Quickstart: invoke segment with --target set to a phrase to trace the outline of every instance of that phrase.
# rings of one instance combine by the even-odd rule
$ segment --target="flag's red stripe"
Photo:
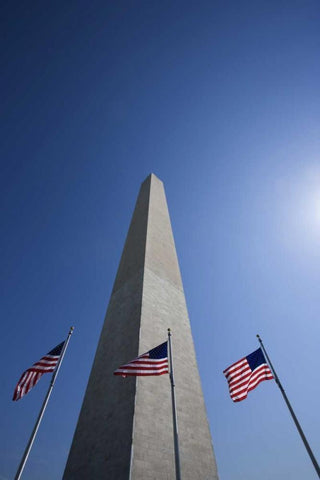
[[[60,356],[54,355],[47,355],[43,357],[38,361],[56,361],[58,360]]]
[[[138,359],[132,361],[127,364],[122,365],[118,368],[120,369],[127,368],[132,368],[130,367],[137,368],[155,368],[153,369],[164,367],[162,366],[168,365],[168,360],[166,357],[165,359],[161,359],[155,362],[150,362],[148,358],[144,361],[141,361]]]
[[[167,358],[151,362],[149,359],[145,359],[144,361],[142,361],[138,359],[134,360],[130,362],[128,362],[128,366],[130,364],[142,364],[140,365],[147,364],[151,364],[156,366],[156,365],[164,363],[168,361]]]
[[[240,363],[237,367],[233,368],[232,370],[225,373],[225,378],[226,376],[227,380],[235,376],[240,372],[245,369],[250,368],[250,367],[246,359],[244,361]]]
[[[228,373],[232,371],[236,368],[240,367],[243,362],[246,361],[246,357],[245,357],[240,360],[236,362],[223,371],[223,373],[225,376],[229,374]]]
[[[157,359],[143,358],[138,357],[137,359],[133,360],[130,362],[128,363],[148,363],[157,364],[162,362],[167,361],[167,357],[161,359]]]
[[[20,393],[19,398],[20,398],[25,395],[29,391],[28,387],[30,383],[32,377],[32,373],[28,372],[28,373],[22,384],[20,388]]]
[[[233,397],[232,395],[231,397],[234,402],[238,402],[244,400],[246,397],[247,399],[248,392],[254,389],[260,383],[265,380],[271,380],[274,378],[269,377],[267,378],[260,378],[258,382],[247,389],[245,391],[243,394],[240,394]]]
[[[150,351],[143,354],[134,359],[126,364],[120,366],[114,371],[114,375],[117,375],[125,377],[128,376],[145,376],[162,375],[168,373],[168,359],[167,355],[166,354],[166,350],[161,353],[165,355],[161,358],[150,358]]]
[[[16,387],[14,392],[13,399],[15,401],[19,400],[31,390],[41,378],[43,374],[53,372],[59,360],[60,356],[47,355],[43,357],[31,367],[22,374]]]
[[[253,382],[261,375],[265,375],[269,376],[269,375],[273,376],[270,370],[267,365],[261,365],[261,366],[254,370],[247,380],[242,382],[241,380],[237,383],[229,386],[230,395],[233,392],[238,391],[244,387],[245,388]]]
[[[233,390],[238,387],[249,382],[251,378],[252,378],[261,372],[270,372],[269,368],[266,364],[262,364],[254,370],[249,372],[242,376],[240,376],[235,380],[229,383],[229,391]]]
[[[132,368],[124,367],[126,368],[119,368],[115,371],[118,372],[146,372],[144,373],[153,372],[159,372],[163,370],[168,370],[168,365],[164,365],[163,367],[159,368],[142,368],[138,367]]]
[[[133,365],[123,366],[119,367],[114,373],[121,374],[129,372],[133,374],[134,373],[139,373],[142,375],[154,374],[158,372],[168,371],[168,363],[156,367],[154,366],[131,366]]]
[[[58,360],[54,360],[56,361],[46,362],[38,362],[33,365],[29,368],[37,368],[37,367],[41,368],[45,368],[49,367],[49,368],[57,364]]]
[[[168,370],[156,372],[154,373],[140,373],[122,372],[122,373],[118,370],[114,372],[114,375],[125,376],[157,376],[169,373]]]
[[[260,374],[256,379],[248,384],[246,388],[241,389],[236,392],[230,393],[231,397],[233,401],[239,401],[247,397],[248,392],[252,390],[260,383],[265,380],[269,380],[273,379],[273,376],[268,374]]]
[[[259,373],[261,374],[256,375],[247,382],[244,384],[240,385],[236,388],[234,388],[231,392],[230,390],[230,395],[237,395],[241,392],[246,390],[260,378],[272,378],[272,375],[264,372]]]
[[[135,367],[131,366],[125,367],[127,366],[121,367],[120,367],[115,371],[131,370],[147,371],[158,371],[164,369],[168,369],[168,365],[163,365],[163,366],[155,368],[150,366],[151,367],[144,367],[137,366]]]
[[[248,392],[257,386],[261,381],[266,380],[270,380],[273,378],[269,376],[260,376],[254,381],[256,382],[251,383],[245,388],[231,394],[231,398],[237,398],[243,396],[244,394],[247,395],[247,391]]]
[[[252,371],[249,367],[243,370],[243,371],[238,373],[237,376],[235,376],[231,378],[228,380],[228,384],[231,385],[238,382],[247,377],[252,373]]]
[[[163,367],[159,368],[145,368],[135,367],[131,368],[127,367],[123,368],[119,368],[115,371],[117,372],[121,372],[125,370],[128,371],[134,371],[138,370],[142,372],[157,372],[158,370],[162,370],[163,368],[167,368],[169,367],[164,365]]]

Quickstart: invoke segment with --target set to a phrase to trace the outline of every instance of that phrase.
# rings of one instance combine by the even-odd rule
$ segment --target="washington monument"
[[[168,375],[124,378],[113,375],[114,369],[167,340],[167,329],[171,327],[175,375],[175,383],[182,480],[218,480],[218,476],[206,414],[182,283],[163,184],[155,175],[151,174],[142,183],[124,247],[78,421],[64,474],[63,480],[175,480],[175,466],[170,385]]]

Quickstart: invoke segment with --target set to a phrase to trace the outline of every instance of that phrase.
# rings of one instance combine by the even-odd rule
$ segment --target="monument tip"
[[[161,182],[161,180],[157,175],[152,172],[145,178],[145,181],[144,179],[143,183],[149,180],[151,181],[152,179],[156,179]]]

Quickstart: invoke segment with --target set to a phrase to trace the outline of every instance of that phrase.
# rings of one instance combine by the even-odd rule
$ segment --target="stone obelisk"
[[[217,480],[218,476],[208,424],[180,273],[163,184],[155,175],[151,174],[142,184],[137,200],[111,296],[83,403],[64,474],[63,480],[175,480],[175,467],[170,384],[168,375],[153,377],[133,377],[123,378],[113,375],[113,370],[167,340],[167,329],[171,327],[174,360],[178,426],[179,432],[181,474],[182,480]]]

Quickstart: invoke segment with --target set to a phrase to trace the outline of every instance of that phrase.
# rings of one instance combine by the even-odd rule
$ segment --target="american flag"
[[[62,342],[43,357],[37,362],[25,371],[22,375],[15,389],[13,397],[13,401],[16,401],[20,399],[30,391],[36,384],[40,380],[41,376],[45,373],[53,372],[58,363],[63,346],[65,342]]]
[[[229,385],[229,390],[231,398],[235,403],[243,400],[247,397],[249,391],[253,390],[259,383],[265,380],[270,380],[274,378],[261,349],[262,348],[257,349],[257,350],[233,364],[223,371]]]
[[[160,375],[168,373],[168,365],[167,342],[164,343],[141,355],[128,363],[124,365],[121,365],[118,369],[114,371],[114,375],[120,375],[124,377],[129,376],[147,376]]]

